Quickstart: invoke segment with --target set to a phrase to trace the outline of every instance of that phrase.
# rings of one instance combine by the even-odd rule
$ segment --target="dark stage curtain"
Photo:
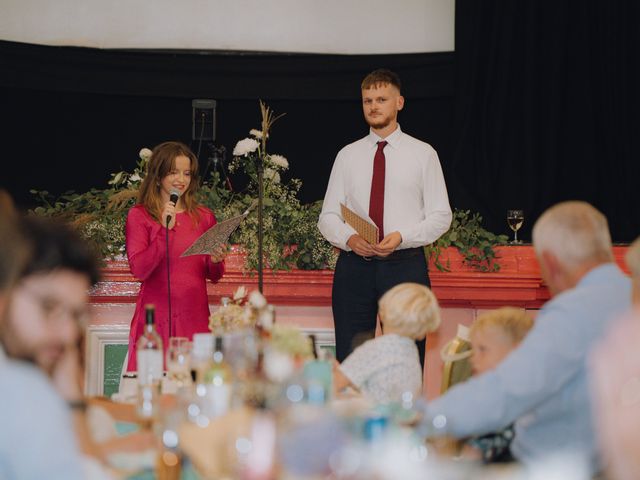
[[[134,168],[139,149],[170,139],[183,140],[197,150],[197,144],[191,142],[191,98],[210,98],[218,100],[217,143],[226,146],[229,155],[237,141],[247,136],[250,128],[259,128],[260,116],[257,99],[263,99],[278,113],[287,114],[275,124],[269,147],[270,152],[283,154],[289,159],[291,176],[303,179],[302,200],[308,202],[323,198],[335,155],[342,146],[364,136],[368,129],[362,117],[359,85],[364,75],[375,68],[386,67],[396,71],[402,76],[407,104],[401,118],[402,127],[407,132],[432,144],[439,152],[445,165],[450,161],[454,74],[453,53],[360,56],[269,54],[233,52],[122,51],[28,45],[0,41],[0,98],[3,108],[3,172],[0,176],[0,186],[9,189],[21,205],[29,206],[33,199],[28,191],[33,188],[59,193],[72,189],[79,191],[105,186],[111,172]],[[201,163],[206,162],[207,146],[202,148]]]
[[[58,193],[104,185],[111,172],[134,167],[138,150],[172,138],[191,143],[191,98],[218,99],[217,142],[229,150],[259,122],[258,97],[269,103],[277,113],[288,113],[275,127],[269,150],[289,157],[292,176],[303,179],[302,201],[322,199],[336,151],[366,133],[359,100],[359,81],[369,71],[382,66],[396,70],[403,78],[407,103],[399,119],[405,131],[432,144],[441,156],[452,206],[480,211],[490,231],[509,233],[504,216],[508,208],[524,208],[526,217],[523,238],[528,239],[535,218],[548,206],[565,199],[584,199],[594,204],[608,216],[615,241],[628,241],[640,234],[640,216],[634,210],[640,168],[635,148],[638,128],[640,43],[638,38],[639,8],[635,1],[458,0],[456,4],[456,53],[357,56],[269,54],[234,52],[122,51],[39,46],[0,41],[0,100],[3,106],[3,170],[0,187],[8,188],[22,206],[30,206],[29,188],[46,189]]]
[[[372,55],[269,54],[265,53],[194,51],[110,50],[70,47],[51,47],[0,41],[0,59],[3,71],[2,86],[61,92],[96,94],[182,98],[196,98],[209,95],[222,100],[254,100],[258,98],[268,98],[276,100],[351,100],[359,98],[359,85],[362,77],[372,69],[384,67],[398,72],[403,80],[404,94],[410,98],[426,98],[452,95],[452,53]]]
[[[490,228],[499,232],[508,208],[524,208],[526,216],[524,234],[528,239],[535,218],[547,207],[561,200],[578,199],[591,202],[608,216],[614,240],[627,241],[640,235],[640,215],[637,211],[640,158],[638,154],[639,117],[640,7],[636,0],[603,2],[590,0],[556,1],[524,0],[456,0],[456,87],[453,168],[461,183],[460,192],[471,195],[463,201],[483,212]]]

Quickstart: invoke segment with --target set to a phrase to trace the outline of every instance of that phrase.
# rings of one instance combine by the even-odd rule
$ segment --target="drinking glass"
[[[171,337],[169,340],[169,348],[167,349],[166,360],[168,375],[169,380],[174,381],[179,388],[189,384],[191,379],[190,363],[191,344],[186,337]]]
[[[524,220],[524,215],[523,210],[517,209],[507,210],[507,222],[509,226],[514,233],[514,240],[510,243],[515,244],[523,243],[518,239],[517,232],[522,227]]]

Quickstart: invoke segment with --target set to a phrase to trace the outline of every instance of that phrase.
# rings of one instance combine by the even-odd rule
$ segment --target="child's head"
[[[471,362],[475,373],[482,373],[494,369],[513,349],[517,347],[533,325],[533,320],[524,310],[510,307],[505,307],[480,315],[470,328],[470,339],[473,351]]]
[[[437,301],[430,289],[423,285],[415,283],[402,283],[392,288],[383,295],[379,302],[379,312],[383,333],[395,333],[418,340],[424,338],[426,334],[436,329],[440,323],[440,315]]]

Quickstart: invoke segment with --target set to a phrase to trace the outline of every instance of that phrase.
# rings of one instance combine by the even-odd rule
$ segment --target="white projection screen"
[[[98,48],[220,50],[306,53],[357,54],[382,54],[454,51],[454,24],[455,0],[54,0],[0,0],[0,40],[48,45],[93,47]]]

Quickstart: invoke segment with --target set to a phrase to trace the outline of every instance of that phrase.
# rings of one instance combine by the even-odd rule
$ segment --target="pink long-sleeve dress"
[[[184,336],[191,340],[194,333],[208,332],[208,323],[209,311],[206,283],[207,277],[214,283],[224,275],[224,262],[213,263],[208,255],[180,256],[199,236],[216,223],[215,215],[208,208],[198,207],[200,218],[196,225],[187,212],[177,213],[175,227],[169,230],[169,250],[171,285],[172,336]],[[129,211],[126,224],[126,249],[131,272],[138,279],[142,281],[130,330],[127,371],[137,370],[136,357],[136,343],[143,331],[145,323],[145,304],[154,304],[156,309],[156,329],[162,338],[164,349],[168,344],[169,336],[166,255],[166,229],[151,216],[143,205],[136,205]]]

